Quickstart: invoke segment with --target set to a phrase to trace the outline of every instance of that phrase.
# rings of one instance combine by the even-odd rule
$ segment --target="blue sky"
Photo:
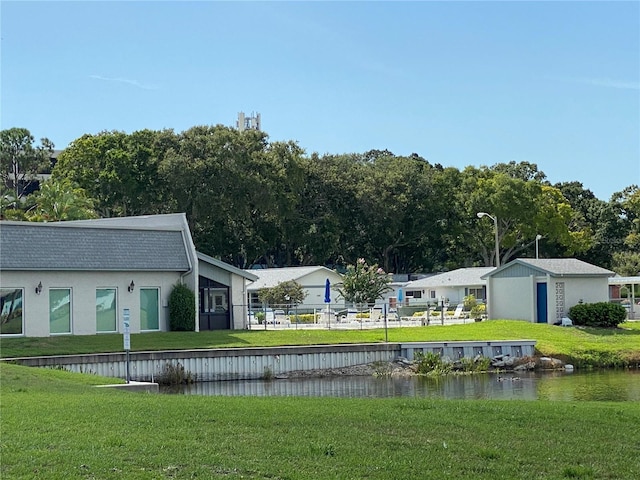
[[[387,149],[398,155],[418,154],[434,163],[460,168],[513,161],[535,162],[551,182],[578,180],[603,200],[631,184],[640,184],[640,2],[221,2],[207,1],[185,2],[41,2],[1,1],[1,128],[26,127],[38,138],[46,136],[60,149],[85,133],[171,128],[179,132],[196,125],[235,125],[238,112],[259,112],[270,141],[295,140],[308,153],[361,153],[371,149]]]

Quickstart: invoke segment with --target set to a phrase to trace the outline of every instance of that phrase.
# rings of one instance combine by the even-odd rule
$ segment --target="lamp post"
[[[498,222],[497,217],[491,215],[485,212],[478,212],[477,215],[478,218],[488,217],[492,219],[494,223],[495,237],[495,246],[496,264],[496,268],[500,267],[499,245]]]
[[[539,257],[539,240],[542,239],[542,235],[538,234],[537,234],[535,238],[535,245],[536,259],[540,258]]]

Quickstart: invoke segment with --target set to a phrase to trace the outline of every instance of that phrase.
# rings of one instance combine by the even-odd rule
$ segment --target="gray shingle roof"
[[[76,226],[60,223],[0,222],[0,270],[55,270],[150,271],[188,271],[190,267],[182,232],[174,229],[170,230]]]
[[[573,258],[543,259],[529,259],[523,258],[518,260],[522,263],[530,265],[535,268],[541,269],[546,271],[553,275],[613,275],[614,272],[580,260]]]
[[[406,284],[406,289],[419,288],[454,287],[459,287],[477,285],[486,285],[486,280],[480,278],[495,269],[495,267],[472,267],[468,268],[462,268],[413,281]]]
[[[520,265],[527,266],[544,274],[548,274],[552,276],[612,276],[616,274],[611,271],[583,261],[573,258],[535,259],[523,258],[519,258],[484,276],[486,277],[500,274],[505,270],[511,268],[515,265]]]

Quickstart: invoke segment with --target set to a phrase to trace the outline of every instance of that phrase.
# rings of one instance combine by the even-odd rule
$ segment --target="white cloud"
[[[93,79],[101,80],[111,82],[123,83],[134,86],[141,89],[148,90],[157,90],[159,86],[155,85],[144,84],[134,80],[118,77],[116,78],[106,77],[99,75],[90,75],[89,77]]]

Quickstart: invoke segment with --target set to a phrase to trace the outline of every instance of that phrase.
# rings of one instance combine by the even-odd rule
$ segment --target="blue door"
[[[536,288],[537,296],[537,323],[547,323],[547,283],[537,283],[537,290]]]

